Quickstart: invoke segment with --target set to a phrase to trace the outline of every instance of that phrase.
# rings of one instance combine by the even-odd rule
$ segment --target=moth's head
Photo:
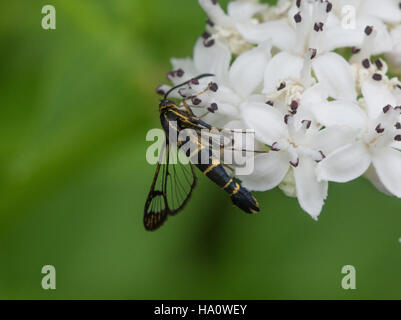
[[[172,101],[167,99],[163,99],[163,101],[162,99],[159,105],[159,110],[162,111],[162,110],[167,108],[177,106],[175,105],[177,104]]]

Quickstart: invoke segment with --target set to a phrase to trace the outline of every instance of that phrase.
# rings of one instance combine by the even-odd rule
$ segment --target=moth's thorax
[[[160,104],[159,105],[159,109],[160,113],[168,111],[170,109],[179,109],[179,107],[175,102],[168,100],[162,100]]]

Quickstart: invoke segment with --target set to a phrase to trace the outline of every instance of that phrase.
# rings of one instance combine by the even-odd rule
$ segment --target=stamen
[[[382,75],[377,73],[373,74],[372,78],[376,81],[381,81],[382,79]]]
[[[203,40],[204,39],[207,39],[211,37],[211,34],[209,32],[205,31],[202,35]]]
[[[400,142],[401,140],[401,135],[396,135],[398,136],[395,136],[394,140]]]
[[[366,35],[369,35],[367,36],[371,35],[372,31],[373,33],[373,26],[367,26],[364,31]]]
[[[331,12],[331,11],[333,7],[332,3],[330,2],[327,3],[326,11],[327,13]]]
[[[267,105],[274,106],[274,103],[270,100],[266,102]]]
[[[393,107],[391,105],[387,105],[383,108],[383,112],[386,113]]]
[[[184,88],[180,88],[178,91],[179,95],[183,97],[184,99],[186,97],[185,92],[184,94],[185,90]]]
[[[380,124],[379,123],[375,129],[378,134],[380,134],[384,132],[386,130],[380,126],[382,125]]]
[[[302,17],[299,11],[298,13],[294,15],[294,19],[296,23],[300,23],[302,21]]]
[[[216,103],[212,103],[207,109],[209,112],[213,113],[218,110],[218,105]]]
[[[211,40],[205,40],[203,43],[205,47],[210,47],[214,45],[215,41],[214,39],[209,39]]]
[[[296,5],[299,9],[301,5],[301,0],[298,0],[296,1]]]
[[[361,50],[361,49],[356,47],[352,47],[351,51],[352,51],[353,54],[356,54],[360,52]]]
[[[367,69],[370,68],[370,63],[369,59],[364,59],[362,62],[363,67]]]
[[[305,125],[306,129],[309,129],[311,127],[311,123],[313,123],[309,120],[303,120],[301,123]]]
[[[315,23],[314,28],[314,29],[316,32],[323,31],[323,29],[324,23],[322,22],[318,22],[320,23]]]
[[[274,151],[280,151],[281,150],[278,146],[278,142],[274,142],[271,147],[271,150]]]
[[[401,129],[401,123],[399,122],[398,121],[395,125],[395,128],[399,130]]]
[[[383,68],[383,64],[381,60],[379,59],[380,58],[376,59],[375,63],[378,69],[381,70]]]
[[[208,18],[207,20],[206,18],[206,22],[210,27],[214,27],[214,23]]]
[[[161,88],[164,86],[161,85],[156,88],[156,93],[160,95],[164,95],[165,93],[165,91]]]
[[[195,97],[191,99],[193,104],[196,105],[198,105],[202,102],[201,99]]]
[[[198,79],[191,79],[190,84],[197,85],[199,85],[199,83]]]
[[[294,167],[298,167],[299,163],[299,158],[297,158],[297,161],[295,163],[291,161],[290,160],[290,164]]]
[[[311,48],[309,50],[311,53],[311,60],[312,60],[316,57],[317,53],[317,49]]]
[[[285,124],[289,124],[288,123],[289,118],[293,115],[287,114],[284,116],[284,120]]]
[[[167,79],[172,80],[170,79],[175,77],[175,72],[173,71],[171,71],[167,73]]]
[[[295,100],[294,99],[291,103],[290,107],[292,111],[296,111],[298,109],[299,105],[299,103]]]
[[[216,92],[218,90],[218,86],[217,83],[211,82],[209,85],[210,90],[214,92]]]
[[[285,88],[286,87],[286,83],[284,82],[283,81],[277,89],[277,91],[279,91]]]
[[[217,0],[211,0],[212,4],[215,5],[217,4]]]
[[[184,71],[182,69],[178,69],[176,72],[176,74],[178,77],[182,77],[184,75]]]

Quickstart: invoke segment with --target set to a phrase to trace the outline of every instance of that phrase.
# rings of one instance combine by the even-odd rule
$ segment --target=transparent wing
[[[189,200],[196,185],[197,181],[196,175],[193,167],[190,163],[186,165],[176,161],[172,161],[171,153],[177,152],[167,144],[160,156],[159,161],[147,200],[146,201],[144,213],[144,225],[147,230],[156,230],[163,224],[169,215],[174,215],[184,208]]]

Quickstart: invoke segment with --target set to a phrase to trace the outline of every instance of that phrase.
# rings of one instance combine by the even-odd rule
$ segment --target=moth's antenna
[[[215,75],[213,74],[202,74],[198,76],[187,81],[172,88],[165,94],[163,100],[166,100],[171,92],[178,88],[188,84],[193,80],[198,80],[205,77],[212,77]]]

